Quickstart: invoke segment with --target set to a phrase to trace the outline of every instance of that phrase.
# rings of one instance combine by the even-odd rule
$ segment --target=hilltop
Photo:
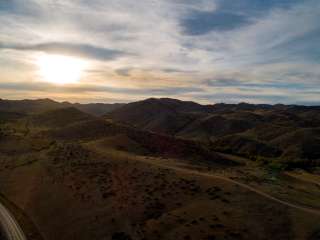
[[[33,114],[63,108],[73,107],[78,109],[84,112],[98,116],[101,116],[111,111],[116,109],[124,105],[120,103],[113,104],[95,103],[84,104],[64,102],[59,102],[49,99],[24,100],[8,100],[0,99],[0,112],[18,113],[23,114]]]

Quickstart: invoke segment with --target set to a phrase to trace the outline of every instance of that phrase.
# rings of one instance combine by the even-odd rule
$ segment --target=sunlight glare
[[[60,55],[55,55],[45,54],[38,57],[36,63],[39,69],[39,73],[42,79],[45,81],[56,84],[64,84],[77,83],[80,79],[82,74],[86,67],[86,62],[78,58],[68,56]]]

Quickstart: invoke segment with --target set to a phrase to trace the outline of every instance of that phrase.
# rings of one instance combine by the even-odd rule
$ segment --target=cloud
[[[315,87],[313,86],[309,86],[309,88],[307,84],[300,83],[286,82],[264,82],[258,83],[260,82],[253,82],[243,81],[236,79],[227,78],[223,79],[215,79],[205,80],[204,82],[207,86],[214,87],[240,87],[250,89],[248,88],[257,89],[257,88],[264,89],[268,88],[283,89],[301,89],[299,90],[311,88]]]
[[[205,34],[212,31],[225,31],[235,29],[248,24],[251,22],[246,16],[238,14],[226,12],[216,11],[211,12],[203,11],[195,11],[186,18],[182,20],[181,24],[183,28],[183,33],[190,35],[198,35]]]
[[[63,54],[88,58],[104,61],[112,60],[120,57],[130,55],[121,51],[95,46],[87,44],[76,44],[72,43],[54,42],[47,42],[49,43],[29,44],[31,45],[19,44],[0,44],[0,49],[9,49],[25,51],[40,51],[48,53]]]
[[[236,1],[232,0],[217,0],[214,9],[210,10],[206,9],[189,11],[189,13],[182,19],[181,24],[184,33],[190,35],[199,35],[206,34],[212,31],[229,31],[234,29],[238,29],[249,24],[254,24],[255,20],[266,16],[273,8],[282,9],[287,9],[300,1],[296,0],[277,0],[261,1],[241,0]]]
[[[276,9],[274,8],[281,9],[287,9],[291,7],[300,2],[302,1],[298,0],[270,0],[264,1],[240,0],[235,1],[233,0],[218,0],[217,2],[218,8],[224,11],[235,12],[253,16],[260,16],[266,14],[271,10]]]
[[[245,102],[255,104],[266,104],[264,103],[277,104],[281,103],[284,104],[294,104],[311,105],[315,105],[320,102],[319,100],[314,100],[314,95],[312,96],[305,94],[295,94],[295,96],[290,95],[272,94],[273,93],[265,94],[252,94],[250,95],[242,93],[215,93],[211,94],[197,94],[192,97],[198,101],[205,101],[213,103],[234,103]],[[297,96],[299,99],[301,100],[297,100]]]
[[[28,15],[34,14],[40,10],[38,4],[32,1],[27,3],[28,2],[23,2],[16,0],[1,0],[0,3],[0,12],[7,13],[15,15],[21,14]]]
[[[13,2],[10,0],[4,0],[0,2],[0,11],[9,11],[13,9],[14,7]]]
[[[162,72],[171,73],[194,73],[197,71],[187,70],[175,68],[165,68],[160,70],[164,71]]]
[[[204,81],[207,86],[211,86],[214,87],[219,86],[219,87],[238,86],[242,85],[242,82],[236,79],[226,78],[224,79],[212,79],[206,80]]]
[[[24,82],[2,83],[0,81],[0,88],[3,90],[29,91],[55,92],[60,93],[67,92],[72,93],[76,93],[81,94],[89,92],[94,93],[121,93],[131,95],[140,95],[151,96],[155,95],[162,96],[172,96],[178,94],[191,93],[200,92],[204,91],[200,88],[192,87],[183,87],[151,88],[136,88],[114,87],[107,86],[87,85],[80,84],[74,85],[74,84],[59,86],[44,82]]]
[[[129,67],[125,68],[116,69],[116,71],[115,71],[118,75],[126,77],[130,76],[130,71],[133,69]]]

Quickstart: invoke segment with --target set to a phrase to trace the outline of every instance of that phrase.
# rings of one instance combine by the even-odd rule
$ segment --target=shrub
[[[131,236],[127,234],[124,232],[117,232],[112,235],[112,240],[132,240]]]

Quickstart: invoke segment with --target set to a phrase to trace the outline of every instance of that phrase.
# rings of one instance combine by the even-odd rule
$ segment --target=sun
[[[77,58],[68,56],[60,55],[43,54],[43,55],[38,56],[36,63],[39,69],[39,73],[42,79],[43,80],[52,83],[61,85],[66,84],[76,83],[80,80],[81,76],[85,69],[87,64],[84,60]]]

